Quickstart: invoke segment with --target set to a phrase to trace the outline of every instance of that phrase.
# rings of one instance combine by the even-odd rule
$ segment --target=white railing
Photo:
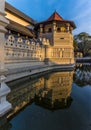
[[[11,60],[18,59],[26,60],[24,59],[29,60],[42,60],[43,58],[43,46],[40,45],[37,41],[36,39],[35,43],[32,39],[32,41],[30,40],[25,40],[17,38],[15,38],[15,37],[11,35],[7,37],[4,47],[5,47],[5,58],[6,60],[13,59]]]

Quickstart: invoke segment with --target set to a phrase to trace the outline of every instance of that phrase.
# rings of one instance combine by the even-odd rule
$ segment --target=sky
[[[5,0],[9,3],[15,7],[35,20],[39,22],[42,21],[46,20],[55,10],[66,20],[70,20],[74,21],[77,27],[73,32],[74,36],[76,34],[78,34],[82,32],[86,32],[90,34],[91,36],[91,0]]]

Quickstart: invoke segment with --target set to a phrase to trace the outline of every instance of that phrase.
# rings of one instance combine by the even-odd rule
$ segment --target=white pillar
[[[11,105],[6,99],[7,94],[11,91],[10,90],[6,84],[5,85],[5,81],[6,77],[4,76],[6,72],[6,71],[4,63],[5,56],[4,49],[5,37],[5,33],[6,31],[5,26],[9,23],[7,19],[5,17],[5,0],[0,0],[0,118],[2,116],[11,109]]]
[[[70,25],[71,24],[67,23],[67,32],[71,31],[70,30]]]
[[[53,33],[57,32],[56,31],[56,22],[53,22]]]

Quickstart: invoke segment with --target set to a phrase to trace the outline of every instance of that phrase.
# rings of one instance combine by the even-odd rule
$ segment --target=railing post
[[[5,78],[6,71],[5,66],[5,60],[4,62],[5,58],[4,46],[5,40],[5,35],[6,31],[5,27],[8,26],[6,25],[10,23],[8,21],[5,17],[5,0],[0,0],[0,117],[7,113],[11,108],[11,105],[6,99],[7,94],[11,91],[10,90],[9,88],[5,83],[6,76]]]

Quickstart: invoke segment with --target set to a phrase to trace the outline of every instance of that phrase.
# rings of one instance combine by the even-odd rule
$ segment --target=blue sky
[[[91,0],[5,0],[9,3],[15,7],[29,16],[35,20],[40,21],[46,20],[55,10],[65,19],[74,21],[77,27],[78,28],[73,31],[74,34],[77,34],[81,32],[86,32],[90,34],[91,36]]]

